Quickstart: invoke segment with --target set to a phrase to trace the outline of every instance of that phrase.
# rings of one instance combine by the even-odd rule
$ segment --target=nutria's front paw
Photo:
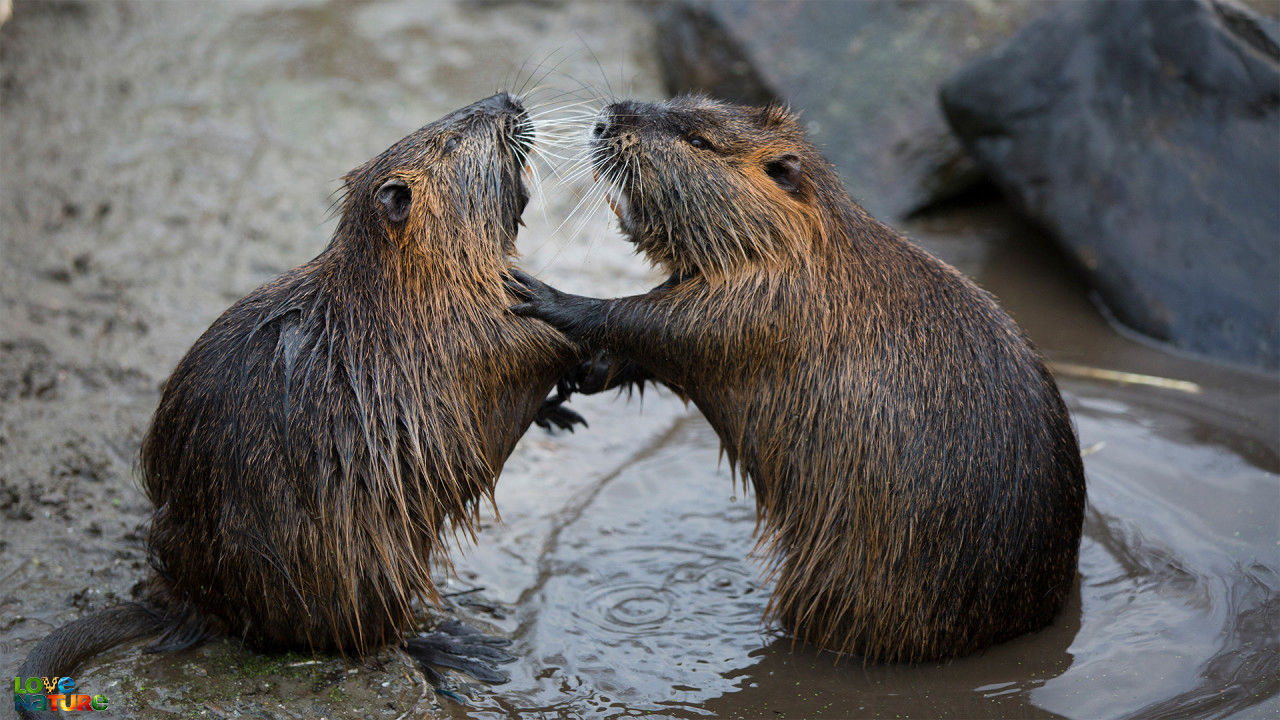
[[[515,267],[510,267],[504,277],[504,284],[508,292],[525,301],[549,297],[557,291],[537,278]]]
[[[613,389],[625,390],[629,395],[637,390],[643,395],[645,382],[653,380],[652,376],[631,361],[617,359],[604,352],[598,352],[568,372],[562,380],[576,393],[590,395]]]
[[[581,333],[580,321],[590,299],[571,295],[561,292],[519,269],[511,268],[505,280],[506,288],[514,295],[524,301],[509,308],[514,314],[539,319],[551,325],[574,340],[578,340]]]
[[[510,268],[504,280],[506,290],[524,302],[509,307],[510,311],[518,315],[540,319],[551,322],[548,316],[556,307],[559,292],[536,278],[516,268]]]

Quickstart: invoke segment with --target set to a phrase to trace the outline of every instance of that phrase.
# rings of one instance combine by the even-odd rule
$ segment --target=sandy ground
[[[78,4],[22,2],[0,32],[0,227],[0,666],[10,675],[31,643],[62,622],[131,597],[146,573],[143,539],[150,509],[135,480],[136,451],[165,376],[191,343],[228,304],[274,275],[317,254],[335,224],[328,208],[338,177],[408,132],[523,75],[559,64],[546,83],[573,91],[580,82],[602,84],[601,67],[615,79],[649,63],[647,25],[629,6],[479,3],[467,7],[439,4],[274,3],[269,6],[203,3]],[[252,656],[225,642],[193,654],[177,688],[153,678],[172,669],[135,652],[120,654],[85,686],[108,695],[119,717],[230,716],[240,711],[266,717],[393,717],[410,707],[426,712],[435,702],[403,654],[388,652],[366,663]],[[530,206],[522,239],[528,265],[567,287],[605,292],[645,286],[647,270],[622,244],[585,242],[608,228],[601,212],[570,238],[574,223],[555,229],[577,200],[583,185],[556,188]]]

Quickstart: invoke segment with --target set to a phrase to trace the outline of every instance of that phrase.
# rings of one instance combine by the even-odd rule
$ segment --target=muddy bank
[[[26,3],[0,30],[0,384],[0,667],[13,671],[30,644],[58,624],[130,597],[146,570],[143,540],[149,509],[137,485],[134,465],[139,441],[159,396],[159,385],[187,347],[227,305],[259,284],[320,252],[332,231],[331,196],[343,174],[420,125],[535,71],[557,65],[554,83],[570,90],[602,79],[592,50],[616,77],[622,66],[646,78],[647,24],[627,6],[281,3],[263,5],[202,3]],[[229,716],[242,712],[289,717],[395,717],[411,708],[428,714],[437,704],[405,657],[388,652],[363,664],[331,659],[291,666],[308,658],[260,658],[225,641],[177,657],[140,655],[136,648],[115,653],[77,679],[110,697],[116,717]],[[577,201],[581,187],[559,187],[529,207],[521,242],[532,266],[567,284],[605,293],[644,287],[646,270],[615,243],[589,249],[584,239],[606,232],[605,219],[552,231]],[[590,50],[574,34],[593,38]]]

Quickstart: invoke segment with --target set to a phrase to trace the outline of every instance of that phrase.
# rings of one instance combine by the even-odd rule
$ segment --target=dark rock
[[[1005,46],[965,68],[943,86],[942,100],[949,122],[981,165],[1019,207],[1050,229],[1081,266],[1110,309],[1124,324],[1184,349],[1271,369],[1280,368],[1280,63],[1280,23],[1238,7],[1195,1],[1066,3],[1025,28]]]
[[[710,10],[684,2],[672,2],[658,6],[656,11],[657,51],[665,88],[668,94],[703,93],[741,104],[762,105],[780,101],[780,97],[762,77],[744,48]]]
[[[895,218],[966,192],[987,180],[947,127],[937,104],[936,87],[960,65],[1008,37],[1045,4],[1034,0],[994,3],[971,0],[927,0],[923,2],[812,2],[789,0],[761,3],[720,0],[701,1],[679,0],[657,6],[658,54],[669,93],[696,92],[758,105],[779,96],[803,114],[812,137],[839,169],[851,193],[875,215]]]

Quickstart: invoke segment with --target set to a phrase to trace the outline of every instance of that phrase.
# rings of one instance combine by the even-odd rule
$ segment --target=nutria
[[[622,372],[624,382],[653,377],[692,399],[717,432],[728,458],[753,483],[763,541],[774,555],[776,583],[769,611],[797,640],[876,661],[922,661],[962,655],[1049,624],[1074,583],[1086,490],[1077,438],[1054,380],[1024,333],[987,292],[870,216],[849,198],[835,171],[809,142],[793,114],[781,107],[752,108],[684,96],[659,105],[623,101],[604,108],[592,130],[591,153],[625,235],[653,262],[672,274],[670,282],[643,295],[606,301],[563,294],[517,271],[511,288],[528,300],[513,311],[546,320],[576,342],[635,366]]]
[[[362,655],[403,640],[413,621],[413,602],[439,599],[429,571],[431,559],[444,560],[445,531],[474,536],[480,498],[492,499],[496,477],[516,442],[534,420],[570,426],[577,416],[543,400],[564,370],[579,361],[574,348],[546,324],[511,316],[503,279],[528,194],[520,176],[534,136],[527,114],[517,99],[501,92],[415,131],[345,177],[340,222],[323,253],[252,292],[221,315],[191,348],[169,377],[141,449],[142,484],[154,508],[147,544],[153,571],[144,602],[115,607],[57,630],[32,649],[20,676],[65,676],[90,655],[130,639],[160,635],[158,649],[184,648],[216,633],[231,636],[260,651],[292,649]],[[497,660],[503,654],[472,633],[449,624],[459,636],[409,639],[407,648],[418,660],[466,670],[482,680],[501,681],[501,673],[461,658],[469,653]]]

